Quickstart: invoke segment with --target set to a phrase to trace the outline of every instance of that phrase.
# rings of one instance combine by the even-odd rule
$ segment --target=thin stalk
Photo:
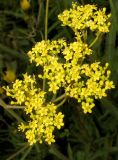
[[[48,17],[49,5],[49,0],[46,0],[46,9],[45,22],[45,40],[47,40],[48,36]]]
[[[66,97],[56,106],[58,107],[62,106],[65,102],[67,98]]]
[[[22,122],[24,121],[20,118],[22,117],[20,117],[12,110],[7,108],[7,106],[5,102],[1,99],[0,100],[0,105],[10,114],[16,119],[19,121],[17,122]]]
[[[52,146],[49,150],[49,152],[57,157],[61,160],[69,160],[68,157],[67,157],[60,152],[56,147],[52,145]]]
[[[27,145],[26,145],[15,153],[5,160],[9,160],[13,159],[18,155],[24,151],[29,145],[28,143]]]
[[[55,103],[61,100],[66,97],[66,94],[65,93],[63,94],[51,102]]]
[[[32,148],[32,146],[30,146],[23,155],[23,157],[19,160],[25,160],[28,155],[30,152]]]
[[[45,21],[45,41],[47,41],[48,37],[48,18],[49,4],[49,0],[46,0],[46,8]],[[44,77],[43,82],[43,91],[45,91],[46,79]]]
[[[43,91],[45,91],[46,81],[45,77],[43,80]]]
[[[36,143],[35,146],[37,153],[41,153],[41,151],[39,147],[39,144]]]
[[[9,109],[24,109],[26,107],[24,106],[16,106],[12,105],[14,106],[8,105],[5,106]]]
[[[38,13],[36,25],[36,28],[37,30],[40,23],[40,20],[42,8],[42,0],[38,0]]]
[[[98,35],[96,37],[89,46],[91,48],[97,41],[101,34],[102,33],[98,33]]]

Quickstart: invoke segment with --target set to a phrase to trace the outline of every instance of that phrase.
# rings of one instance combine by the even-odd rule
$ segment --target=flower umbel
[[[68,27],[72,28],[76,35],[80,34],[81,31],[86,29],[88,28],[92,31],[98,32],[102,32],[104,32],[102,33],[109,32],[110,21],[109,23],[108,20],[111,15],[112,14],[105,15],[106,9],[107,8],[99,9],[94,5],[86,4],[88,5],[82,6],[78,6],[77,3],[73,3],[72,6],[73,7],[69,10],[65,10],[63,13],[59,14],[58,18],[62,21],[63,26],[70,26]]]
[[[7,93],[7,95],[12,97],[12,98],[16,100],[17,101],[11,101],[12,104],[17,104],[25,106],[24,111],[25,109],[26,114],[29,116],[30,120],[29,122],[25,124],[21,123],[19,126],[19,130],[25,132],[26,137],[31,145],[38,141],[41,143],[44,141],[50,144],[53,142],[55,142],[53,132],[55,128],[59,129],[64,125],[63,120],[64,115],[60,112],[57,113],[57,106],[54,104],[50,102],[51,103],[46,103],[45,100],[45,92],[40,89],[39,90],[36,86],[36,80],[34,76],[33,77],[29,76],[26,74],[24,74],[24,79],[22,80],[16,80],[14,84],[13,83],[13,88],[11,89],[7,87],[6,89]]]

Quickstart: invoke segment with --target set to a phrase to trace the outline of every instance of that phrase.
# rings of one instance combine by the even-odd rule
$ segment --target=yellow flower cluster
[[[73,29],[75,33],[76,37],[74,42],[68,43],[65,39],[54,40],[50,41],[50,40],[38,42],[28,53],[29,58],[31,63],[34,62],[39,69],[39,74],[35,76],[30,76],[24,73],[23,80],[16,80],[13,84],[12,88],[7,87],[5,88],[7,95],[12,97],[14,101],[10,103],[15,104],[24,105],[26,114],[31,118],[27,125],[22,123],[18,128],[24,132],[25,132],[26,137],[31,145],[38,141],[38,142],[42,143],[44,141],[50,144],[55,141],[53,133],[55,128],[60,129],[63,125],[63,119],[64,115],[60,112],[57,113],[57,107],[54,103],[56,100],[52,102],[48,96],[49,95],[55,96],[61,87],[65,92],[65,96],[74,98],[78,100],[79,104],[81,104],[84,113],[91,113],[94,106],[94,99],[100,99],[106,96],[106,91],[114,87],[113,82],[109,80],[110,75],[110,71],[108,69],[108,63],[103,68],[100,64],[100,62],[94,62],[90,64],[85,59],[93,53],[90,47],[83,41],[83,37],[86,32],[88,28],[92,31],[99,32],[108,32],[109,23],[108,19],[111,15],[105,15],[105,9],[99,11],[96,6],[92,5],[79,6],[75,3],[73,3],[73,8],[65,11],[59,15],[59,19],[63,22],[63,25],[67,25]],[[41,80],[45,83],[45,92],[39,88]]]
[[[103,97],[107,96],[106,91],[109,89],[114,88],[113,82],[109,80],[110,72],[107,68],[108,68],[108,64],[106,63],[105,67],[100,66],[100,62],[95,62],[91,64],[84,63],[84,59],[88,56],[92,54],[92,50],[89,48],[87,44],[82,41],[82,39],[77,39],[76,41],[69,44],[65,41],[65,40],[62,39],[55,41],[43,41],[39,42],[34,46],[32,50],[28,52],[29,58],[30,56],[30,62],[35,61],[37,66],[42,66],[43,68],[43,75],[39,74],[38,77],[44,79],[46,79],[49,90],[47,91],[51,91],[55,94],[62,86],[64,89],[67,97],[72,97],[78,100],[79,104],[81,102],[84,113],[90,113],[92,112],[92,108],[95,106],[94,102],[94,98],[96,99],[100,99]]]
[[[52,103],[48,103],[50,104],[41,105],[39,104],[36,110],[34,108],[31,114],[30,112],[30,119],[31,119],[27,125],[22,123],[19,126],[19,130],[25,132],[26,138],[30,144],[31,145],[37,142],[41,143],[45,141],[47,143],[50,145],[51,143],[55,142],[54,136],[53,133],[55,128],[59,129],[64,125],[63,120],[64,115],[61,112],[57,113],[56,112],[57,107]],[[33,105],[35,104],[34,102]]]
[[[49,91],[51,91],[55,94],[57,90],[61,87],[62,82],[64,82],[64,72],[65,72],[63,68],[63,64],[58,62],[60,57],[59,57],[61,53],[61,50],[66,47],[67,44],[66,44],[65,40],[61,39],[56,41],[55,40],[53,41],[47,40],[49,41],[42,41],[37,43],[32,49],[33,50],[28,52],[28,53],[31,62],[34,61],[36,62],[36,66],[42,66],[43,68],[43,75],[39,74],[39,78],[46,79],[48,79]]]
[[[57,113],[57,107],[52,103],[50,103],[46,104],[45,99],[45,92],[37,88],[36,80],[34,76],[33,77],[29,76],[26,74],[24,74],[24,80],[16,80],[14,84],[13,83],[13,87],[11,90],[8,86],[6,89],[7,96],[11,96],[12,98],[16,100],[17,101],[11,101],[12,104],[16,104],[25,105],[25,110],[26,114],[28,114],[30,118],[30,120],[28,124],[23,124],[22,122],[20,126],[19,124],[19,130],[25,132],[26,137],[31,145],[37,142],[38,140],[41,144],[44,141],[50,144],[53,142],[55,142],[53,133],[55,128],[59,129],[64,125],[63,120],[64,115],[60,112]]]
[[[108,68],[108,63],[106,63],[105,67],[100,66],[98,61],[90,65],[88,64],[83,64],[82,66],[78,66],[80,67],[78,74],[76,72],[76,76],[79,76],[79,81],[75,80],[71,81],[70,85],[68,82],[68,86],[66,88],[66,93],[68,96],[76,98],[79,101],[77,102],[81,102],[84,113],[90,113],[92,112],[92,108],[95,106],[94,101],[94,99],[100,99],[107,96],[106,91],[109,89],[114,88],[113,82],[109,80],[110,72],[107,68]]]
[[[78,6],[77,3],[73,3],[72,6],[73,7],[69,10],[65,10],[63,13],[59,14],[58,18],[62,21],[64,27],[65,26],[70,26],[68,27],[72,28],[76,35],[81,31],[85,29],[90,28],[91,31],[100,32],[108,32],[109,30],[110,22],[108,22],[109,17],[111,16],[110,14],[106,15],[105,12],[106,12],[106,8],[101,9],[103,10],[98,9],[95,5],[90,5],[90,4],[83,6]]]

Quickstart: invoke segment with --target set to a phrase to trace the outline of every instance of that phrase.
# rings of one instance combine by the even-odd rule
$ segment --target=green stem
[[[36,143],[34,146],[36,150],[38,155],[40,155],[38,154],[42,152],[41,151],[39,147],[39,144]]]
[[[9,113],[16,119],[19,121],[17,122],[23,122],[23,121],[13,110],[9,109],[8,108],[7,104],[1,99],[0,100],[0,105]]]
[[[45,41],[47,41],[48,37],[48,16],[49,4],[49,0],[46,0],[46,8],[45,21]],[[46,79],[44,77],[43,82],[43,91],[45,91]]]
[[[43,91],[45,91],[46,79],[44,77],[43,82]]]
[[[62,106],[65,102],[67,98],[66,97],[56,106],[58,107]]]
[[[26,145],[15,153],[5,160],[10,160],[15,158],[13,157],[15,157],[24,151],[29,145],[29,144]]]
[[[65,93],[63,94],[51,102],[55,103],[61,100],[66,97],[66,94]]]
[[[48,36],[48,14],[49,4],[49,0],[46,0],[46,9],[45,22],[45,40],[47,40]]]
[[[37,19],[36,26],[37,30],[40,23],[41,14],[42,8],[42,0],[38,0],[38,14]]]
[[[56,147],[52,145],[50,149],[49,148],[49,152],[57,157],[61,160],[70,160],[58,150],[57,147]]]
[[[30,152],[32,148],[32,146],[30,146],[23,155],[23,157],[19,160],[25,160],[28,155]]]
[[[9,109],[24,109],[26,107],[24,106],[18,106],[12,105],[14,106],[8,105],[5,106]]]
[[[101,33],[98,33],[98,35],[96,37],[89,46],[90,49],[94,44],[95,44],[99,37],[100,37]]]

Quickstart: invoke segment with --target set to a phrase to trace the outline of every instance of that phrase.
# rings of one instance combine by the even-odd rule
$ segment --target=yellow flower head
[[[101,9],[99,9],[94,5],[86,4],[88,5],[82,6],[83,5],[79,6],[78,7],[77,3],[73,3],[72,6],[73,7],[69,10],[62,11],[64,12],[60,14],[59,13],[58,18],[62,21],[63,25],[64,26],[68,26],[73,29],[77,37],[78,33],[80,34],[81,31],[85,29],[90,28],[90,30],[97,32],[108,32],[109,30],[110,22],[108,22],[108,20],[110,16],[110,14],[107,15],[105,14],[106,10],[105,8]]]
[[[21,0],[20,3],[21,8],[24,10],[29,10],[30,6],[31,8],[29,0]]]
[[[60,112],[57,112],[57,108],[55,104],[51,103],[51,102],[47,104],[45,99],[45,95],[46,93],[39,88],[37,87],[37,83],[35,77],[36,76],[29,76],[28,74],[24,74],[24,79],[22,80],[16,80],[13,84],[13,88],[8,88],[10,87],[5,88],[6,92],[6,94],[16,100],[17,101],[11,101],[12,104],[16,104],[25,106],[24,109],[24,110],[26,114],[30,119],[28,123],[27,124],[21,123],[19,126],[19,130],[20,130],[25,133],[26,137],[26,138],[30,144],[31,145],[37,142],[37,141],[40,143],[45,142],[49,144],[50,144],[53,142],[55,142],[53,133],[55,128],[59,129],[64,125],[63,120],[64,115]]]

